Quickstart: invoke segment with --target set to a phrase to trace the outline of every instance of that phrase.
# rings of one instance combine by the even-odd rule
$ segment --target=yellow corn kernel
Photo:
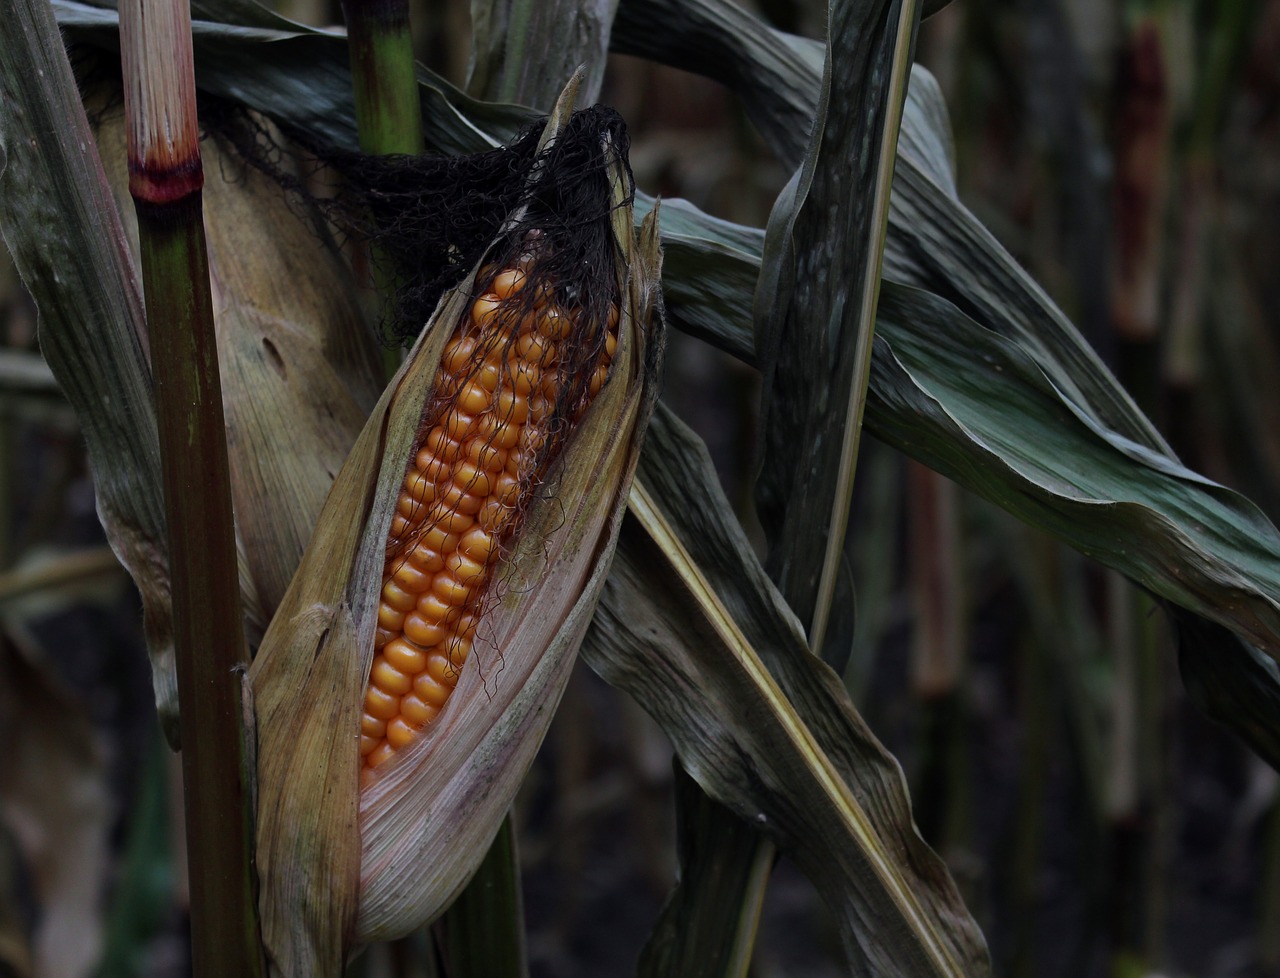
[[[409,724],[421,727],[431,722],[439,714],[439,709],[426,703],[415,693],[411,692],[402,698],[401,707],[403,717]]]
[[[404,637],[420,648],[429,648],[444,640],[447,636],[447,629],[445,624],[437,621],[430,621],[415,611],[406,616],[404,621],[403,632]]]
[[[409,691],[412,685],[411,678],[400,672],[381,655],[375,657],[370,676],[371,688],[378,688],[388,695],[398,697]]]
[[[413,676],[425,669],[427,656],[424,652],[413,643],[406,641],[402,638],[398,638],[387,644],[382,651],[382,655],[386,662],[390,666],[399,674],[409,677]],[[407,686],[404,692],[409,691]]]
[[[387,726],[386,740],[393,748],[398,749],[408,745],[416,735],[417,729],[407,723],[405,718],[401,716],[389,722]]]
[[[510,267],[494,275],[492,291],[474,300],[467,318],[447,344],[439,365],[429,415],[404,478],[389,537],[375,644],[361,727],[361,754],[366,768],[377,767],[406,745],[444,709],[469,656],[499,556],[505,551],[555,449],[553,417],[577,419],[584,405],[555,406],[561,391],[600,389],[616,344],[616,308],[609,311],[609,328],[599,354],[571,384],[570,365],[575,364],[575,314],[553,303],[554,286],[539,282],[536,304],[503,305],[529,282],[526,268]]]

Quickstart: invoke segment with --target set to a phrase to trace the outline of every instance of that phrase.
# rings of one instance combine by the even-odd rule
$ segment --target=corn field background
[[[993,3],[836,2],[414,0],[410,11],[427,150],[454,155],[493,147],[548,111],[575,66],[628,123],[639,205],[659,196],[669,329],[663,389],[602,603],[544,744],[511,809],[523,901],[514,922],[530,976],[945,974],[1020,976],[1280,976],[1280,513],[1280,296],[1280,0],[1005,0]],[[109,282],[81,277],[69,259],[102,248],[100,220],[75,207],[57,136],[25,98],[47,80],[21,54],[44,0],[0,1],[0,231],[0,274],[0,976],[183,976],[193,969],[180,765],[161,731],[176,703],[149,666],[142,603],[168,601],[157,467],[129,405],[140,381],[123,355],[95,354],[91,331],[127,317]],[[225,382],[253,385],[263,323],[314,320],[316,389],[276,403],[250,453],[297,455],[316,481],[286,480],[252,512],[236,497],[241,535],[306,535],[346,451],[377,396],[371,340],[385,311],[365,265],[306,265],[320,239],[297,202],[247,203],[248,170],[205,140],[206,215],[223,304],[248,325],[245,374]],[[234,102],[354,150],[359,137],[344,40],[322,30],[343,23],[343,9],[319,0],[196,0],[195,63],[201,98]],[[498,975],[447,953],[467,922],[454,911],[400,940],[373,945],[347,968],[351,976]],[[114,4],[56,0],[51,8],[87,92],[120,69]],[[300,554],[255,563],[245,598],[250,644],[260,639]],[[343,375],[352,417],[322,417],[321,369]],[[99,511],[114,521],[116,552],[154,557],[136,588],[104,537]],[[915,825],[940,861],[915,848],[888,754],[902,766]],[[124,175],[123,137],[99,136],[108,175]],[[100,195],[130,221],[131,204],[119,178]],[[676,586],[694,569],[710,598]],[[112,104],[89,95],[95,124]]]

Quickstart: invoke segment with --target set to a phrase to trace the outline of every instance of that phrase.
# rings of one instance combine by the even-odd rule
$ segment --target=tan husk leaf
[[[271,180],[223,149],[216,140],[206,139],[201,146],[205,174],[204,207],[240,564],[241,589],[250,641],[261,637],[296,568],[333,479],[382,388],[376,338],[363,321],[358,299],[342,259],[309,226]],[[118,111],[96,111],[96,139],[131,248],[137,253],[137,218],[128,190],[123,115]]]
[[[579,425],[552,475],[552,487],[528,513],[516,551],[498,570],[499,601],[483,620],[472,658],[441,717],[417,741],[387,762],[361,798],[359,786],[359,709],[370,668],[386,543],[399,489],[444,345],[469,304],[474,274],[446,297],[363,430],[330,493],[309,547],[250,671],[257,718],[259,771],[258,860],[263,935],[274,974],[335,976],[357,943],[406,932],[442,911],[478,866],[545,732],[604,581],[652,399],[660,344],[646,341],[645,330],[657,302],[658,248],[655,220],[648,220],[636,245],[629,204],[614,211],[614,226],[622,257],[622,317],[613,375]],[[626,182],[616,173],[617,204]]]

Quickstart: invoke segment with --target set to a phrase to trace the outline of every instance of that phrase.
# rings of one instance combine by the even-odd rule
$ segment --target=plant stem
[[[524,942],[523,913],[514,830],[509,813],[475,875],[441,920],[439,927],[448,974],[462,976],[484,976],[488,978],[520,978],[527,973]]]
[[[121,5],[121,35],[129,145],[130,187],[136,206],[160,441],[172,592],[191,902],[193,971],[198,976],[256,976],[263,970],[252,871],[252,827],[240,675],[248,660],[244,639],[226,442],[202,208],[203,175],[197,141],[189,7],[181,0],[132,0]]]
[[[342,5],[347,28],[357,126],[361,150],[373,155],[420,154],[424,151],[421,109],[413,55],[408,0],[344,0]],[[375,285],[378,293],[383,296],[395,286],[391,276],[383,270],[375,255],[373,260]],[[401,358],[399,348],[384,348],[384,368],[389,379],[399,367]]]
[[[358,131],[362,151],[373,154],[420,154],[424,147],[420,105],[415,71],[407,0],[344,0],[342,5],[347,26]]]

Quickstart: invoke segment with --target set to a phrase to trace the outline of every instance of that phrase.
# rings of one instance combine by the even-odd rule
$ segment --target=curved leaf
[[[542,109],[552,106],[568,78],[580,67],[585,69],[580,104],[596,103],[604,78],[608,41],[618,0],[473,0],[471,7],[472,33],[472,56],[467,86],[476,96],[499,102],[517,102]]]
[[[769,572],[808,631],[811,648],[822,650],[847,522],[868,381],[890,184],[918,11],[915,0],[884,0],[876,4],[831,4],[828,20],[828,57],[810,149],[798,174],[778,200],[765,241],[764,270],[756,297],[756,346],[764,371],[762,404],[763,460],[756,488],[760,517],[769,537]]]
[[[1168,453],[1167,445],[1075,329],[1040,288],[954,196],[954,182],[941,163],[950,139],[935,87],[924,68],[916,68],[908,94],[896,168],[884,269],[885,278],[925,287],[953,301],[979,321],[1024,343],[1050,374],[1060,371],[1063,388],[1097,413],[1101,422],[1148,446]],[[742,96],[744,108],[786,165],[798,165],[805,145],[795,146],[795,133],[807,131],[816,113],[823,60],[821,43],[779,32],[727,0],[624,0],[616,20],[613,46],[620,52],[638,54],[721,81]],[[683,28],[680,35],[642,30],[644,23],[676,18]]]
[[[4,0],[0,5],[0,229],[18,270],[39,309],[39,339],[43,355],[79,418],[93,471],[99,515],[114,551],[133,577],[141,593],[158,707],[170,722],[176,717],[177,695],[173,659],[167,552],[156,417],[153,404],[140,286],[54,18],[44,0]],[[176,740],[176,722],[167,730]]]
[[[880,313],[888,343],[877,349],[872,399],[878,434],[1033,525],[1044,527],[1082,552],[1127,574],[1160,596],[1243,635],[1274,658],[1280,658],[1280,532],[1245,498],[1100,425],[1062,392],[1022,347],[973,321],[936,295],[886,283]]]
[[[667,412],[660,410],[651,425],[614,566],[583,653],[590,665],[612,683],[628,691],[659,721],[675,744],[682,763],[708,793],[776,842],[813,880],[835,915],[856,973],[887,976],[980,975],[987,971],[985,946],[943,866],[914,831],[901,771],[857,716],[838,677],[808,651],[799,623],[768,579],[732,515],[702,444]]]
[[[1032,363],[1058,398],[1059,418],[1074,418],[1124,461],[1112,468],[1113,482],[1091,505],[1078,508],[1073,519],[1097,524],[1088,532],[1055,512],[1023,501],[1047,488],[1026,483],[1015,467],[985,468],[1008,448],[1039,460],[1050,483],[1071,484],[1071,461],[1042,449],[1056,437],[1056,429],[1009,434],[1033,440],[1010,445],[984,445],[962,426],[952,428],[951,471],[958,480],[1069,541],[1089,534],[1110,542],[1092,553],[1145,586],[1245,636],[1275,657],[1280,636],[1275,629],[1280,566],[1275,529],[1245,498],[1193,475],[1179,464],[1167,444],[1049,297],[956,198],[945,112],[929,74],[917,68],[908,95],[895,176],[884,269],[886,279],[927,288],[943,298],[922,315],[877,323],[877,361],[890,363],[880,342],[924,351],[937,335],[966,336],[975,320]],[[681,37],[638,30],[647,18],[673,16],[673,0],[624,0],[615,24],[614,47],[718,78],[739,92],[758,127],[785,161],[795,161],[794,135],[813,114],[820,67],[819,44],[778,32],[723,0],[691,0],[680,4]],[[1233,696],[1264,703],[1280,695],[1280,676],[1259,665],[1252,650],[1206,641],[1204,629],[1184,630],[1183,671],[1200,702],[1274,764],[1277,756],[1257,708],[1232,709]],[[953,380],[981,391],[982,363],[945,361],[916,361],[912,377],[930,390],[928,399],[892,386],[905,375],[881,369],[875,377],[866,422],[871,431],[927,464],[939,464],[917,430],[930,428],[930,410],[949,411]],[[1161,485],[1169,493],[1144,511],[1143,529],[1114,517],[1115,506],[1149,491],[1148,481],[1170,471],[1179,474]],[[699,267],[697,277],[728,282],[748,276],[756,255],[717,252],[714,268]],[[746,342],[732,319],[700,328],[732,352]],[[1195,586],[1181,584],[1180,554],[1193,555]],[[687,274],[674,251],[665,271],[668,283]],[[745,49],[756,59],[749,72],[732,62]],[[715,222],[704,221],[699,230],[710,241],[719,236]],[[988,393],[987,408],[995,416],[1000,404]]]

